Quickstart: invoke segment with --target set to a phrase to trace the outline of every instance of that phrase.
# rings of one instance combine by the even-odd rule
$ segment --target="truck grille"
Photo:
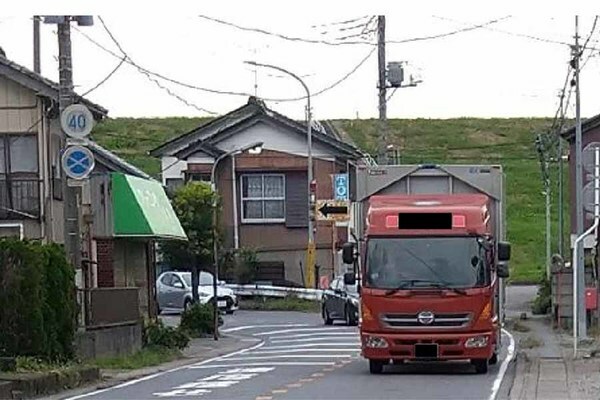
[[[386,327],[397,329],[424,328],[459,328],[467,326],[471,320],[471,313],[433,313],[423,312],[425,313],[403,314],[396,313],[392,314],[383,314],[381,317],[381,321]],[[427,314],[420,317],[419,314]],[[424,316],[428,318],[423,318]]]

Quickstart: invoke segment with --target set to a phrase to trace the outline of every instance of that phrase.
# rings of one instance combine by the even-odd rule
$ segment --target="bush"
[[[258,277],[258,259],[256,251],[250,248],[241,248],[234,257],[234,270],[236,281],[241,284],[253,283]]]
[[[214,312],[212,306],[209,304],[195,304],[183,313],[181,317],[180,328],[191,336],[194,337],[200,337],[214,332],[214,317],[213,319]]]
[[[190,338],[187,333],[180,329],[164,326],[163,322],[159,320],[148,323],[144,328],[143,335],[143,347],[162,347],[170,349],[176,349],[183,350],[189,343]]]
[[[61,248],[56,245],[43,245],[37,242],[3,238],[0,242],[0,327],[0,355],[9,357],[26,356],[38,357],[48,360],[70,359],[73,355],[73,339],[76,327],[75,317],[76,313],[74,270],[68,263]]]
[[[551,284],[549,279],[543,279],[540,283],[538,290],[537,296],[534,301],[532,305],[532,313],[535,314],[542,315],[546,314],[550,311],[552,306],[551,289]]]

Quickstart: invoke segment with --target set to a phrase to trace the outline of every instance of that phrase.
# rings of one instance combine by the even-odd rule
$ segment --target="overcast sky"
[[[200,14],[242,26],[305,39],[335,41],[337,37],[357,33],[356,29],[339,29],[365,25],[373,14],[384,13],[387,19],[386,39],[393,41],[442,34],[493,20],[501,21],[484,27],[442,38],[387,45],[387,61],[408,61],[410,70],[421,75],[423,82],[416,87],[399,89],[388,103],[388,118],[508,117],[553,116],[558,104],[558,95],[565,80],[574,28],[573,13],[557,12],[555,17],[524,15],[491,9],[486,12],[472,12],[422,9],[415,13],[397,4],[377,10],[326,8],[300,13],[298,3],[293,10],[272,9],[249,2],[203,10],[187,6],[179,10],[173,1],[173,9],[141,9],[137,14],[111,6],[103,8],[91,7],[88,13],[101,15],[111,32],[132,60],[143,68],[187,84],[217,91],[255,93],[255,68],[242,63],[248,59],[277,65],[302,76],[312,93],[316,93],[344,77],[366,58],[358,69],[335,87],[314,97],[313,110],[316,118],[377,118],[377,51],[369,44],[341,45],[337,46],[285,40],[272,35],[249,32],[202,18]],[[247,96],[219,94],[188,88],[157,78],[159,84],[196,107],[187,105],[162,89],[134,66],[124,63],[105,83],[88,95],[89,99],[107,107],[111,117],[207,116],[207,111],[223,114],[245,103]],[[120,51],[96,17],[95,26],[72,29],[74,79],[78,93],[83,93],[105,78],[119,63]],[[4,11],[0,19],[0,45],[11,59],[32,69],[32,23],[30,10]],[[590,57],[581,75],[582,116],[588,117],[600,112],[600,23],[588,44],[599,49],[585,51],[583,59]],[[299,97],[304,94],[302,87],[294,80],[271,70],[257,69],[258,97],[279,99]],[[54,80],[58,79],[56,26],[42,25],[42,74]],[[267,101],[272,108],[294,118],[302,118],[305,100],[288,102]],[[593,14],[580,15],[582,43],[588,37],[594,18]],[[118,56],[111,55],[86,39],[82,32]],[[367,39],[374,43],[376,38],[374,34]],[[355,23],[339,24],[357,18]]]

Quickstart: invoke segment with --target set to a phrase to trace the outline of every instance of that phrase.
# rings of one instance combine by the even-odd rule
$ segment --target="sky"
[[[312,109],[316,119],[377,117],[377,54],[374,33],[366,39],[367,44],[330,45],[281,39],[276,34],[316,41],[336,41],[338,37],[357,34],[376,15],[386,15],[386,61],[407,61],[407,72],[423,80],[417,86],[397,89],[388,103],[388,118],[521,117],[548,117],[554,115],[559,103],[558,97],[565,82],[575,28],[575,10],[544,9],[545,13],[491,7],[478,11],[461,2],[462,7],[428,7],[416,2],[408,9],[405,2],[375,2],[370,10],[361,3],[345,2],[321,4],[312,0],[301,3],[283,2],[222,2],[204,7],[193,3],[173,1],[170,8],[151,2],[124,5],[113,1],[64,3],[49,9],[44,3],[26,2],[0,15],[0,46],[13,61],[32,68],[32,14],[95,14],[94,27],[72,27],[73,74],[77,92],[84,93],[105,79],[124,57],[109,32],[129,57],[105,82],[86,96],[107,108],[111,117],[207,116],[226,113],[246,103],[248,94],[256,94],[263,99],[286,99],[302,97],[305,92],[299,82],[277,71],[248,65],[244,61],[255,61],[282,67],[300,76],[313,94]],[[599,21],[583,57],[586,62],[581,74],[581,115],[586,118],[600,113],[600,27]],[[43,24],[41,31],[42,75],[58,81],[58,54],[56,26]],[[303,119],[306,99],[292,101],[266,101],[268,106],[293,118]],[[582,43],[589,37],[595,15],[588,11],[579,16],[579,30]],[[443,34],[487,23],[483,27],[435,39],[392,43],[396,41]],[[144,69],[196,88],[185,87],[148,74],[129,64],[129,60]],[[210,19],[272,33],[268,34],[245,31]],[[574,116],[574,94],[567,115]],[[242,94],[238,95],[209,92],[198,88]],[[320,92],[339,81],[332,89]]]

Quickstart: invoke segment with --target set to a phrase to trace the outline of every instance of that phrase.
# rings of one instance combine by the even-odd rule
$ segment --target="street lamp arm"
[[[268,64],[259,63],[254,61],[245,61],[245,63],[250,65],[264,67],[273,69],[289,75],[299,82],[303,87],[306,92],[309,106],[310,108],[310,92],[307,86],[301,78],[295,74],[283,68],[274,65]]]

